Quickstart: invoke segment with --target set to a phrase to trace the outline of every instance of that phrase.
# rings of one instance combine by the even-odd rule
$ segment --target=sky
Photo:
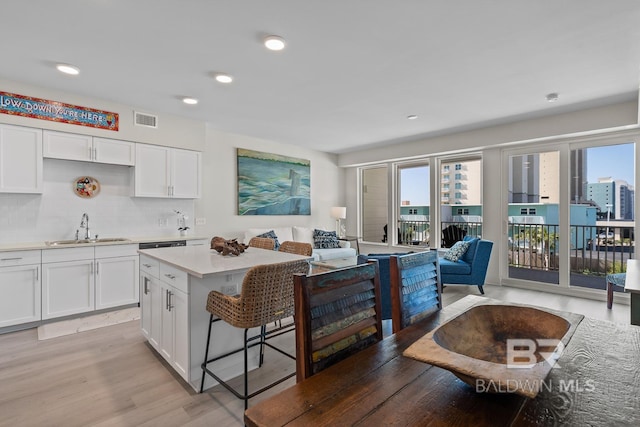
[[[598,183],[598,178],[605,177],[612,177],[614,180],[619,179],[626,181],[630,186],[634,186],[634,148],[633,143],[603,147],[589,148],[587,152],[587,179],[589,183]]]

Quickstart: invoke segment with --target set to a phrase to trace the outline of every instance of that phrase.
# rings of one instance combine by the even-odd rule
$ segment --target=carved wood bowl
[[[473,307],[430,332],[405,350],[404,355],[448,370],[479,392],[515,393],[532,398],[545,386],[543,382],[573,335],[583,316],[572,313],[553,312],[527,306],[486,304]]]

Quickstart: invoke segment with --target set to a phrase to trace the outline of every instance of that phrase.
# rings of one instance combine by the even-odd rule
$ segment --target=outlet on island
[[[222,286],[220,291],[222,294],[229,295],[236,295],[237,293],[237,286],[234,284],[230,284],[232,285],[224,285]]]

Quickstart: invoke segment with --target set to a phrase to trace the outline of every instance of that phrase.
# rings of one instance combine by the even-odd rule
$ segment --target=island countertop
[[[311,260],[312,257],[298,255],[251,247],[247,248],[244,253],[238,256],[228,255],[224,256],[205,245],[201,245],[138,250],[139,253],[173,266],[195,277],[202,278],[209,275],[222,274],[229,274],[245,270],[254,266],[264,264],[270,264],[305,259]]]

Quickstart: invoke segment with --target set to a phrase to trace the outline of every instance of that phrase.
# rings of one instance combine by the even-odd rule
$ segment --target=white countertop
[[[159,242],[183,240],[198,240],[203,239],[210,240],[210,238],[206,236],[163,236],[147,237],[113,236],[114,237],[130,239],[128,241],[106,242],[98,242],[73,244],[57,245],[53,246],[47,245],[45,241],[35,242],[25,242],[0,244],[0,252],[8,251],[29,250],[54,249],[59,249],[77,247],[132,244],[136,244],[150,242]],[[108,238],[112,236],[102,236],[100,237]]]
[[[257,265],[277,263],[304,259],[311,260],[312,257],[298,255],[251,247],[238,256],[228,255],[224,256],[204,245],[196,246],[175,247],[139,250],[139,253],[169,264],[194,276],[201,278],[205,276],[223,273],[228,274],[245,270]]]

